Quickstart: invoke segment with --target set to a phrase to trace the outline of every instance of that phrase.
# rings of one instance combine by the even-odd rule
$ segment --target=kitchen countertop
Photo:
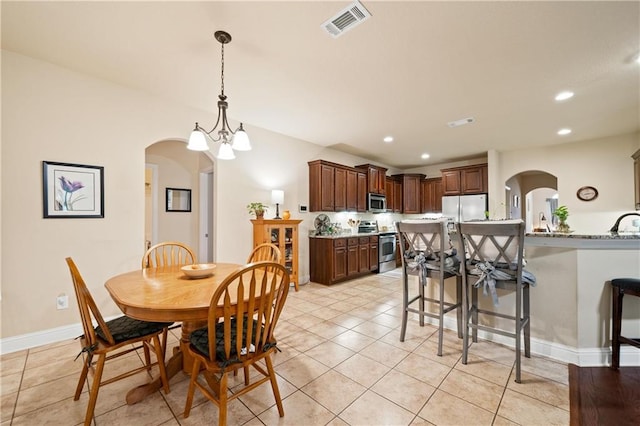
[[[346,238],[355,237],[359,237],[378,236],[382,234],[387,234],[392,231],[382,231],[384,232],[364,233],[354,233],[356,234],[348,233],[339,234],[321,235],[317,235],[309,236],[309,238],[331,239]]]
[[[569,248],[592,249],[640,249],[640,233],[634,232],[622,232],[617,234],[613,234],[609,232],[597,234],[563,233],[534,232],[525,234],[525,245],[532,246],[565,247]]]

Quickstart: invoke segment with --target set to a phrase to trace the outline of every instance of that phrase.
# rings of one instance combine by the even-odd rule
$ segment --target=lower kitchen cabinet
[[[362,236],[327,238],[310,237],[309,244],[311,281],[323,284],[332,284],[354,278],[377,271],[378,267],[378,235],[374,236]]]

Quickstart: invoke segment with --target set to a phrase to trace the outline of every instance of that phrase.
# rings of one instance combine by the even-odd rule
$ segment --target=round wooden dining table
[[[140,320],[161,322],[182,321],[182,333],[179,347],[174,348],[173,355],[167,362],[166,369],[168,377],[172,377],[181,370],[190,373],[192,362],[186,350],[191,332],[206,325],[211,299],[217,287],[229,275],[239,269],[242,265],[227,263],[216,263],[213,275],[196,279],[187,277],[180,266],[169,266],[137,270],[114,276],[106,281],[105,286],[112,298],[125,315]],[[126,400],[128,404],[134,404],[162,387],[158,377],[152,382],[133,389],[127,394]]]

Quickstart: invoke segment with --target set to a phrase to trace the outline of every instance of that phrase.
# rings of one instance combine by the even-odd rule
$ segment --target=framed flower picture
[[[104,167],[87,165],[42,161],[43,194],[43,218],[104,218]]]

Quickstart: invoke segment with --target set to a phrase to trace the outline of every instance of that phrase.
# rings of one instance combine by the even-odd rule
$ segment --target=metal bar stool
[[[458,270],[459,262],[455,256],[449,256],[449,239],[446,221],[397,222],[396,227],[400,240],[400,247],[402,251],[403,287],[403,311],[400,341],[404,342],[409,312],[418,314],[420,326],[424,326],[424,316],[437,319],[438,323],[438,348],[437,355],[442,357],[443,327],[444,315],[455,309],[457,313],[457,324],[458,336],[462,339],[462,281]],[[445,279],[456,276],[456,299],[454,303],[444,301],[444,293]],[[438,299],[430,298],[425,296],[425,289],[428,277],[431,282],[437,282],[439,286],[439,294]],[[410,295],[408,275],[418,275],[418,295]],[[437,304],[439,312],[430,312],[425,310],[425,301]],[[419,302],[416,309],[414,302]]]
[[[611,279],[612,293],[612,356],[611,369],[618,369],[620,361],[620,344],[627,344],[640,348],[640,338],[630,338],[621,336],[623,299],[625,294],[640,297],[640,279],[628,278]]]

